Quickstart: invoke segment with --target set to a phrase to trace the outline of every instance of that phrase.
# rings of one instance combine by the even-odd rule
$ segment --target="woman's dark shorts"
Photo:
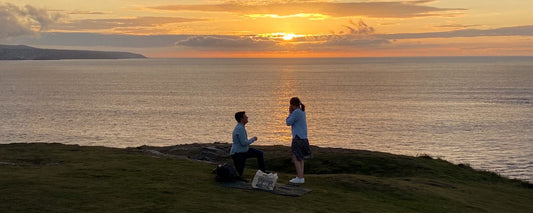
[[[312,155],[308,139],[301,139],[297,136],[296,138],[293,138],[291,148],[293,153],[299,161],[306,159],[312,158]]]

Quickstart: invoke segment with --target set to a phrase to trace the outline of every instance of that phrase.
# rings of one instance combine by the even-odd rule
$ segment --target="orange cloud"
[[[396,18],[406,18],[428,16],[449,16],[455,12],[465,10],[461,8],[439,8],[422,5],[422,4],[430,1],[383,2],[349,2],[345,3],[337,2],[295,1],[279,2],[260,4],[246,4],[234,2],[219,4],[183,5],[166,5],[151,7],[149,9],[177,11],[193,11],[216,12],[224,12],[235,13],[240,15],[263,14],[268,14],[280,16],[289,16],[297,14],[320,14],[324,16],[339,17],[364,16],[369,17]]]
[[[459,30],[440,32],[416,33],[399,33],[395,34],[381,35],[381,37],[389,39],[406,39],[429,38],[446,38],[469,37],[474,37],[491,36],[489,37],[498,36],[533,36],[533,25],[529,25],[525,26],[505,27],[493,29],[469,29]]]
[[[99,15],[110,14],[110,12],[93,11],[83,11],[75,10],[77,11],[74,11],[66,12],[71,15]]]
[[[117,31],[121,33],[134,34],[150,34],[150,32],[154,33],[154,28],[159,28],[156,33],[161,33],[161,31],[165,31],[163,25],[180,23],[189,22],[202,21],[206,19],[197,19],[174,17],[134,17],[132,18],[101,19],[89,19],[75,20],[71,22],[56,26],[55,30],[63,30],[67,31],[71,30],[76,31],[101,30],[101,31],[112,30]]]

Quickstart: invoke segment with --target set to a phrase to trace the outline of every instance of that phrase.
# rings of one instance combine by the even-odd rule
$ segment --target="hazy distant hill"
[[[69,50],[47,49],[43,49],[22,45],[0,45],[0,60],[48,60],[71,59],[115,59],[138,58],[147,58],[140,54],[125,52],[92,51],[86,50]]]

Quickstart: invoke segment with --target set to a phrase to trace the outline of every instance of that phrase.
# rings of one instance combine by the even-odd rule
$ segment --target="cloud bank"
[[[191,36],[183,40],[177,41],[174,45],[179,46],[198,48],[211,48],[231,50],[238,49],[247,49],[251,48],[264,50],[272,48],[278,45],[275,41],[257,37],[251,36],[220,36]]]
[[[379,36],[388,39],[398,39],[437,38],[444,38],[467,37],[494,36],[533,36],[533,25],[527,25],[525,26],[521,26],[507,27],[492,29],[469,29],[459,30],[440,32],[416,33],[403,33],[383,35]]]
[[[45,30],[52,24],[56,22],[64,16],[58,13],[50,13],[47,11],[42,9],[38,9],[27,4],[25,7],[19,7],[9,3],[0,3],[0,38],[7,38],[20,36],[25,35],[31,35],[43,30]]]
[[[281,38],[264,37],[259,35],[232,36],[228,35],[135,35],[113,34],[83,33],[43,33],[38,37],[26,37],[12,38],[12,42],[31,45],[76,46],[85,47],[109,47],[132,48],[172,48],[176,51],[183,49],[203,51],[218,51],[225,52],[248,51],[280,51],[295,50],[314,51],[356,48],[377,49],[394,47],[388,46],[404,39],[422,39],[468,37],[522,36],[526,37],[533,36],[533,25],[509,27],[482,30],[476,29],[421,33],[376,34],[372,28],[361,21],[357,23],[352,22],[343,29],[333,34],[308,36],[295,38],[289,41],[285,41]],[[427,44],[415,44],[421,48],[425,48]]]
[[[357,23],[351,22],[351,24],[344,27],[346,29],[330,35],[324,35],[308,36],[296,38],[290,41],[285,41],[279,38],[266,38],[255,35],[241,36],[224,36],[220,35],[216,36],[211,35],[207,36],[196,35],[187,37],[174,43],[178,47],[195,48],[199,50],[204,50],[225,51],[230,52],[240,50],[269,51],[313,51],[357,49],[372,49],[395,48],[390,45],[403,39],[422,39],[445,38],[472,37],[524,36],[533,36],[533,25],[509,27],[482,30],[478,29],[460,30],[440,32],[422,33],[375,34],[374,28],[369,26],[362,21]],[[428,44],[421,43],[414,45],[422,48],[426,48]]]

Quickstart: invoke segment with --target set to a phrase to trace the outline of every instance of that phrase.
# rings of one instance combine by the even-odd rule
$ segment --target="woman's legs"
[[[292,155],[292,159],[294,163],[298,179],[299,178],[304,178],[304,160],[298,160],[294,154]]]
[[[299,161],[301,165],[300,166],[300,174],[302,175],[299,177],[303,179],[304,177],[304,160],[300,160],[302,161]]]

